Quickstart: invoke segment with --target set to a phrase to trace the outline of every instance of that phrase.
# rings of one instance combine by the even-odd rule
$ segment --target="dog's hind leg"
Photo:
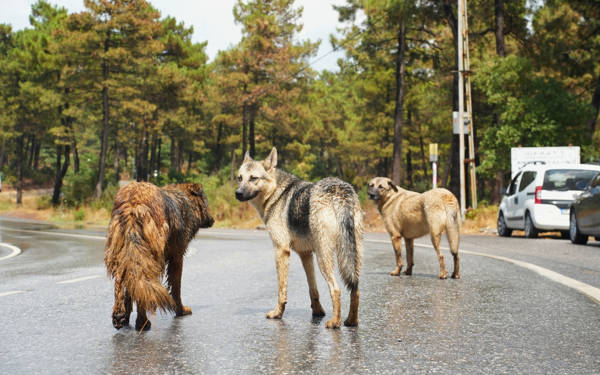
[[[332,318],[325,323],[326,328],[339,328],[341,325],[341,304],[340,297],[341,293],[334,276],[333,249],[321,248],[316,254],[317,262],[320,270],[328,285],[332,301],[333,311]]]
[[[446,279],[447,277],[447,272],[445,267],[444,258],[440,250],[441,231],[435,230],[431,227],[431,240],[438,257],[440,268],[439,278],[442,279]]]
[[[125,298],[124,302],[125,306],[125,318],[124,325],[129,325],[130,317],[132,311],[132,307],[133,303],[130,293],[125,288]]]
[[[151,323],[146,314],[146,310],[138,305],[137,308],[137,315],[135,327],[136,331],[141,331],[142,329],[146,331],[151,329]]]
[[[112,315],[112,323],[115,329],[119,329],[126,325],[128,325],[129,321],[129,314],[132,309],[127,310],[127,300],[129,296],[125,289],[123,281],[121,277],[116,277],[114,285],[114,303]],[[131,303],[129,297],[129,304]]]
[[[460,270],[459,247],[459,238],[460,236],[458,228],[447,228],[446,234],[449,244],[450,249],[453,257],[454,263],[454,269],[451,277],[456,279],[460,279]]]
[[[395,270],[390,273],[390,275],[395,276],[396,276],[400,275],[402,267],[402,257],[401,253],[402,249],[402,237],[400,236],[392,236],[392,242],[394,250],[396,262],[396,266]]]
[[[181,282],[183,262],[183,257],[177,257],[177,259],[170,259],[168,263],[167,270],[167,282],[170,287],[170,292],[173,299],[175,303],[175,312],[176,316],[182,316],[192,314],[192,310],[188,307],[183,305],[181,299]]]
[[[321,317],[325,315],[325,311],[320,303],[318,290],[317,285],[315,278],[313,257],[312,253],[301,253],[300,256],[306,275],[309,289],[309,293],[311,301],[312,315],[316,317]]]
[[[414,263],[414,239],[411,239],[405,238],[406,254],[407,262],[407,266],[403,274],[408,275],[412,275],[412,270]]]
[[[276,264],[278,283],[278,304],[276,308],[266,314],[266,317],[270,319],[280,319],[283,315],[287,301],[287,282],[289,266],[290,249],[286,247],[276,246]]]
[[[344,322],[344,326],[358,326],[358,313],[359,301],[360,293],[357,286],[357,288],[351,290],[350,301],[350,309],[347,318]]]

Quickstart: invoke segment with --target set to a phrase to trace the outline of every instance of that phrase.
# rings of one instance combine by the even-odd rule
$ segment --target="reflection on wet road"
[[[462,280],[440,280],[436,278],[438,265],[432,249],[415,248],[416,267],[413,277],[389,277],[394,262],[390,244],[366,241],[364,263],[361,279],[360,325],[356,328],[325,329],[323,319],[312,319],[305,275],[297,255],[291,257],[287,310],[282,321],[267,320],[264,316],[276,303],[277,287],[273,250],[266,233],[258,231],[228,231],[219,229],[203,231],[192,244],[184,265],[182,293],[184,303],[192,307],[193,315],[181,318],[158,314],[152,330],[139,336],[132,328],[115,332],[111,325],[112,285],[103,268],[103,233],[79,231],[73,233],[91,237],[73,237],[16,230],[55,232],[60,230],[41,225],[0,221],[1,240],[22,247],[23,254],[0,263],[0,333],[1,373],[237,373],[326,374],[351,373],[545,373],[593,374],[600,368],[600,306],[583,295],[529,271],[501,261],[466,254],[462,256]],[[317,276],[323,307],[331,315],[331,302],[322,276]],[[485,252],[491,239],[465,237],[464,246],[486,244],[481,250]],[[349,302],[347,292],[342,290],[342,314],[346,316]],[[371,239],[384,240],[384,235],[368,235]],[[2,296],[6,291],[23,291],[17,294]]]

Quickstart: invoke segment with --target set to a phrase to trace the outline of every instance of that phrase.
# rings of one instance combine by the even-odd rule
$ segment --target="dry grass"
[[[475,209],[469,209],[465,216],[465,220],[462,226],[462,233],[467,234],[487,234],[489,235],[496,234],[497,225],[498,205],[483,205]]]
[[[89,206],[84,206],[77,208],[59,207],[55,208],[50,203],[50,197],[35,191],[24,191],[22,201],[22,205],[17,205],[15,195],[10,192],[6,192],[0,193],[0,214],[4,216],[43,221],[50,222],[65,228],[98,227],[106,228],[110,219],[110,214],[105,208],[95,209]]]
[[[51,222],[62,227],[70,228],[92,227],[107,228],[110,218],[110,212],[104,208],[96,209],[89,205],[84,205],[77,208],[71,208],[62,206],[57,208],[52,207],[49,196],[38,191],[24,191],[22,207],[15,204],[15,196],[13,192],[0,192],[0,215]],[[209,195],[211,213],[216,220],[215,227],[220,227],[244,229],[251,229],[262,227],[262,222],[253,207],[248,203],[241,203],[232,198],[234,187],[230,186],[222,186]],[[462,229],[463,234],[495,234],[498,207],[484,205],[477,209],[468,211]],[[365,231],[372,232],[386,232],[376,205],[367,199],[363,204],[364,221]]]

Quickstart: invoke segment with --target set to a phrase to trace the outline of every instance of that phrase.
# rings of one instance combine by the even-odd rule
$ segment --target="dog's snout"
[[[236,199],[241,201],[243,199],[244,195],[242,191],[238,190],[237,189],[235,193]]]
[[[205,221],[205,228],[207,228],[212,227],[215,221],[213,217],[209,215]]]

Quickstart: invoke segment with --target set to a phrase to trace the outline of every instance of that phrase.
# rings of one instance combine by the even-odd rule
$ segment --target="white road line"
[[[0,261],[14,257],[20,254],[21,254],[21,249],[13,245],[6,243],[0,243],[0,247],[3,247],[8,248],[11,250],[11,254],[5,256],[0,258]]]
[[[68,280],[58,282],[55,284],[69,284],[92,279],[98,278],[102,277],[99,275],[92,275],[94,276],[89,276]]]
[[[460,252],[469,254],[487,257],[508,262],[533,271],[551,280],[579,291],[599,303],[600,303],[600,289],[594,287],[588,284],[579,281],[542,267],[530,263],[499,256],[464,250]]]
[[[538,266],[534,264],[505,257],[465,250],[460,250],[460,253],[486,257],[511,263],[518,266],[535,272],[542,276],[547,278],[553,281],[576,290],[584,294],[596,302],[600,304],[600,289],[572,278],[563,275],[554,271]],[[391,241],[375,240],[364,240],[368,242],[391,244]],[[433,249],[432,245],[414,243],[415,246],[424,247]],[[440,246],[440,249],[445,250],[450,250],[449,248]]]
[[[48,235],[61,236],[79,238],[84,238],[98,240],[105,240],[106,236],[83,235],[79,234],[75,234],[60,232],[37,231],[35,230],[17,229],[2,227],[0,227],[0,230],[5,231],[21,232],[26,233],[44,234]]]
[[[23,293],[25,292],[23,291],[10,291],[8,292],[4,292],[0,293],[0,297],[2,297],[16,294]]]

